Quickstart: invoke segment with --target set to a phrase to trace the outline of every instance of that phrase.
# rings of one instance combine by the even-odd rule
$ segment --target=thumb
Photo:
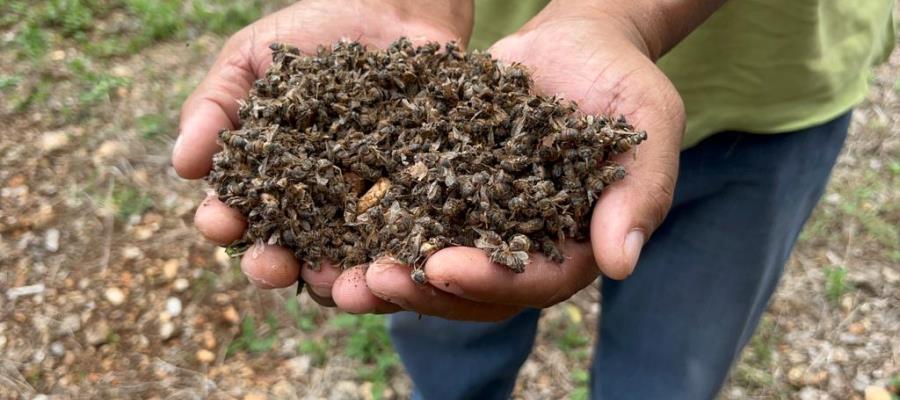
[[[235,129],[238,125],[238,100],[246,98],[253,83],[264,69],[262,62],[268,62],[269,49],[258,46],[244,34],[238,33],[229,40],[202,82],[188,98],[182,106],[178,139],[173,150],[172,163],[177,173],[183,178],[196,179],[207,175],[211,168],[213,155],[221,149],[217,141],[219,131],[223,129]]]
[[[636,126],[647,131],[648,139],[631,152],[617,155],[616,160],[624,165],[628,174],[623,180],[612,185],[604,191],[594,208],[590,228],[590,235],[595,261],[604,275],[614,279],[623,279],[629,276],[636,266],[642,247],[656,228],[661,224],[671,205],[677,176],[681,140],[684,127],[684,110],[680,99],[673,88],[666,97],[665,90],[653,94],[658,100],[653,105],[645,103],[638,111],[626,116]]]

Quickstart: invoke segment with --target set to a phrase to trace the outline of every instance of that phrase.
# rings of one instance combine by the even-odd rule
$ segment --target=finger
[[[485,303],[472,301],[438,289],[428,284],[423,285],[415,283],[410,276],[410,267],[391,263],[373,263],[369,268],[366,274],[366,283],[375,295],[385,300],[398,305],[407,310],[453,320],[480,321],[499,321],[510,317],[521,311],[520,307],[498,304]]]
[[[304,265],[301,269],[301,277],[307,286],[309,291],[321,298],[331,299],[332,295],[332,289],[335,282],[342,272],[340,267],[328,262],[322,262],[320,266],[315,270],[308,265]]]
[[[208,195],[199,206],[194,217],[194,225],[202,235],[210,241],[221,246],[226,246],[235,241],[241,238],[246,228],[247,224],[240,212],[234,209],[229,207],[218,199],[215,195]]]
[[[430,284],[442,290],[473,301],[542,308],[564,301],[595,280],[599,273],[593,262],[590,245],[586,243],[567,242],[561,249],[565,259],[562,263],[555,263],[540,253],[531,253],[529,263],[521,273],[517,273],[504,266],[492,262],[487,254],[482,250],[469,247],[450,247],[437,252],[428,259],[425,266],[425,274]]]
[[[346,312],[354,314],[374,313],[379,314],[397,312],[403,309],[399,306],[386,301],[374,295],[367,286],[365,280],[367,265],[360,265],[348,269],[343,272],[334,283],[332,290],[332,295],[335,302],[340,309]]]
[[[653,73],[634,84],[651,86],[635,89],[646,96],[633,101],[633,111],[625,116],[636,126],[648,132],[648,139],[634,150],[616,157],[623,164],[628,174],[625,179],[609,186],[600,197],[593,212],[590,230],[591,241],[596,262],[605,276],[615,279],[624,279],[634,270],[644,243],[663,220],[671,205],[677,174],[681,140],[684,127],[684,115],[682,103],[676,92],[661,73]]]
[[[202,82],[183,104],[180,119],[179,136],[173,149],[172,162],[177,174],[188,179],[196,179],[207,175],[212,165],[212,156],[221,149],[217,141],[219,131],[223,129],[233,130],[238,124],[238,100],[245,98],[257,76],[261,64],[256,61],[266,57],[267,53],[252,45],[246,34],[238,33],[228,42]]]
[[[330,297],[323,297],[318,295],[312,291],[307,291],[308,296],[314,301],[318,304],[322,306],[331,308],[336,307],[336,302]]]
[[[241,269],[251,282],[256,286],[263,289],[283,288],[293,285],[297,280],[300,274],[300,266],[293,253],[284,247],[272,245],[252,245],[244,254],[241,260]]]

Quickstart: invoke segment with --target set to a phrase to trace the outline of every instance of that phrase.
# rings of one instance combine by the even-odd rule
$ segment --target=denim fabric
[[[759,135],[737,132],[722,132],[683,152],[674,202],[667,219],[646,244],[634,274],[624,281],[603,280],[600,326],[591,375],[592,399],[710,399],[716,396],[733,362],[752,335],[775,288],[793,246],[807,218],[821,196],[846,135],[850,119],[849,113],[817,127],[776,135]],[[391,337],[414,384],[416,399],[508,399],[520,367],[532,348],[540,311],[528,310],[510,320],[495,324],[455,322],[408,313],[394,314],[390,324]]]

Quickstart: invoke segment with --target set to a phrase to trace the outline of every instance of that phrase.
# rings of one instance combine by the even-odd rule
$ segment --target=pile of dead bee
[[[564,239],[585,240],[593,205],[606,186],[625,177],[625,169],[609,159],[644,141],[647,136],[620,119],[580,114],[573,103],[534,93],[529,72],[522,66],[501,64],[486,53],[463,53],[455,44],[414,46],[403,38],[384,50],[373,50],[354,42],[341,42],[308,56],[286,45],[272,44],[273,62],[265,77],[256,82],[248,99],[240,108],[241,129],[220,133],[223,150],[214,157],[214,168],[208,178],[221,200],[242,213],[249,223],[244,237],[232,246],[240,248],[257,243],[277,244],[291,249],[299,259],[314,266],[325,260],[348,267],[386,256],[419,267],[430,254],[448,246],[474,246],[488,251],[492,260],[520,273],[529,262],[529,252],[542,252],[557,262],[563,259],[558,246]]]

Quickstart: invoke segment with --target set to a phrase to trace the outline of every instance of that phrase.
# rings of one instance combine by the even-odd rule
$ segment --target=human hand
[[[272,14],[248,26],[229,39],[203,81],[185,102],[182,108],[179,137],[173,150],[172,161],[177,173],[184,178],[197,179],[206,176],[212,167],[212,155],[220,150],[217,138],[219,129],[235,129],[238,124],[238,101],[247,96],[254,81],[263,76],[271,60],[269,45],[274,42],[290,44],[307,53],[313,53],[318,45],[329,45],[347,37],[375,47],[384,47],[403,35],[418,43],[430,41],[466,43],[471,32],[472,18],[471,0],[450,0],[423,2],[416,0],[350,0],[338,2],[327,0],[307,0]],[[263,288],[285,287],[296,283],[301,267],[290,251],[277,246],[250,249],[241,260],[242,269],[256,286]],[[203,201],[195,214],[195,225],[203,235],[216,244],[226,245],[240,238],[246,228],[246,223],[240,213],[211,196]],[[317,271],[304,268],[301,276],[310,286],[312,296],[324,305],[335,305],[331,298],[331,289],[341,272],[336,268],[325,266]],[[356,269],[350,269],[341,282],[346,285],[363,282]],[[359,297],[364,301],[373,296],[367,291],[342,297],[356,301]]]
[[[589,243],[568,242],[563,249],[566,260],[558,265],[537,254],[532,255],[532,262],[519,274],[491,262],[481,250],[458,247],[441,250],[430,257],[424,266],[427,285],[417,285],[409,280],[409,267],[395,264],[372,264],[366,272],[366,285],[381,301],[367,304],[384,308],[386,302],[420,313],[452,319],[479,320],[500,320],[515,314],[524,307],[544,308],[567,299],[592,282],[600,272],[610,278],[623,279],[633,271],[643,244],[664,217],[672,201],[685,119],[682,102],[673,86],[650,58],[661,51],[658,43],[647,43],[635,27],[614,15],[593,15],[553,4],[517,33],[500,41],[490,49],[492,55],[504,61],[521,63],[530,69],[537,91],[546,94],[557,94],[566,99],[576,101],[583,112],[616,117],[623,114],[631,124],[648,132],[648,140],[639,146],[638,154],[620,154],[616,160],[625,166],[629,176],[604,190],[594,210]]]

